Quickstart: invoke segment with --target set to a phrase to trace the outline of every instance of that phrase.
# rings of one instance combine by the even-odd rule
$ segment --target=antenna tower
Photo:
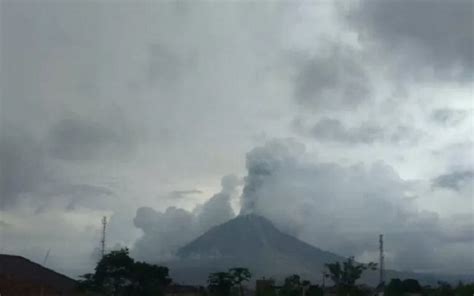
[[[380,251],[379,258],[379,284],[382,285],[383,285],[385,281],[384,276],[385,276],[384,265],[384,251],[383,238],[383,234],[380,234],[379,237],[379,253]]]
[[[107,219],[105,215],[102,219],[102,229],[101,244],[101,256],[103,257],[105,255],[105,251],[106,233]]]

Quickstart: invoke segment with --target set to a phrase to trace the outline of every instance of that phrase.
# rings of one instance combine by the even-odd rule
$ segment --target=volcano
[[[225,271],[233,267],[246,267],[251,271],[253,280],[264,277],[280,280],[291,274],[296,274],[315,283],[320,283],[324,264],[344,261],[348,258],[315,247],[277,229],[270,221],[263,217],[251,214],[249,215],[241,215],[227,222],[212,228],[196,239],[179,249],[175,260],[162,263],[170,268],[170,274],[174,281],[178,283],[205,285],[208,275],[213,272]],[[441,279],[448,282],[454,283],[460,280],[469,281],[474,280],[474,275],[427,274],[405,271],[385,270],[385,277],[388,281],[393,278],[398,278],[402,279],[411,278],[417,279],[426,284],[434,284]],[[366,271],[359,282],[375,286],[378,282],[378,271]]]
[[[330,252],[319,249],[280,231],[266,218],[251,214],[249,215],[241,215],[223,224],[216,226],[178,250],[177,255],[178,259],[169,263],[172,277],[179,281],[190,283],[205,283],[209,272],[224,271],[232,267],[246,267],[250,269],[255,278],[263,276],[277,279],[295,273],[307,278],[320,279],[322,269],[325,263],[330,263],[346,259]]]

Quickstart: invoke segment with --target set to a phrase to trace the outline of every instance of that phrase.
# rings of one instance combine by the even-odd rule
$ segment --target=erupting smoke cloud
[[[241,215],[254,214],[268,218],[280,229],[318,247],[346,256],[355,256],[359,260],[376,260],[377,249],[376,238],[379,233],[386,234],[387,266],[407,270],[416,267],[426,271],[440,271],[438,266],[451,266],[448,262],[457,262],[456,271],[470,272],[474,262],[469,256],[474,242],[474,233],[466,230],[474,226],[468,215],[460,215],[442,219],[437,213],[417,209],[413,197],[408,194],[414,183],[402,180],[393,168],[381,162],[376,162],[369,166],[362,165],[344,166],[334,163],[323,163],[310,160],[310,155],[305,152],[305,146],[293,140],[274,140],[247,153],[246,165],[248,173],[244,180],[244,186],[241,197]],[[145,234],[136,244],[134,250],[137,256],[151,260],[164,260],[172,258],[175,251],[215,225],[225,222],[235,216],[229,202],[240,183],[236,176],[227,176],[222,179],[222,190],[201,206],[196,207],[192,212],[172,207],[162,213],[146,207],[138,209],[134,222]],[[453,242],[457,244],[457,252],[449,252]]]
[[[393,268],[410,269],[415,266],[421,269],[436,271],[437,266],[449,266],[454,261],[461,263],[455,268],[470,271],[474,262],[469,255],[474,243],[474,232],[461,231],[473,226],[473,222],[464,216],[441,218],[437,213],[419,210],[413,200],[407,193],[413,188],[411,183],[400,178],[393,168],[381,162],[375,162],[372,166],[357,165],[345,167],[334,163],[323,163],[308,161],[305,156],[304,146],[289,140],[272,141],[261,147],[257,147],[247,154],[247,167],[248,171],[242,196],[242,214],[252,213],[264,216],[274,222],[277,227],[313,245],[347,256],[354,255],[362,260],[375,260],[377,253],[376,244],[369,243],[376,238],[378,233],[386,233],[388,263]],[[456,233],[456,244],[460,247],[456,254],[447,255],[452,242],[452,233]],[[458,225],[454,229],[448,225]]]

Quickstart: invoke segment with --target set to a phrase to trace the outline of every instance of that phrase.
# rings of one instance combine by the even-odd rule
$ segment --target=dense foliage
[[[120,296],[124,295],[131,296],[163,295],[165,287],[171,283],[168,273],[169,268],[136,261],[130,257],[128,249],[122,249],[117,251],[113,251],[108,254],[104,255],[97,265],[93,274],[87,274],[83,276],[84,280],[80,282],[82,290],[94,292],[109,296]]]
[[[366,293],[360,287],[356,286],[356,282],[362,275],[364,271],[369,270],[376,270],[377,266],[376,263],[363,264],[355,262],[354,257],[350,257],[342,263],[338,262],[326,264],[327,271],[326,276],[330,278],[336,286],[338,295],[352,295],[350,296],[358,295],[362,295]]]
[[[295,275],[288,276],[284,281],[284,283],[280,291],[279,295],[284,296],[298,296],[302,295],[309,296],[322,296],[323,292],[322,288],[317,285],[313,285],[307,280],[301,280],[299,275],[293,274]]]
[[[467,284],[459,283],[455,288],[448,283],[442,282],[438,282],[438,285],[434,287],[428,286],[422,287],[416,280],[412,279],[407,279],[403,280],[397,279],[392,279],[389,284],[385,288],[385,296],[400,296],[417,294],[425,296],[470,296],[474,295],[474,284]]]
[[[232,268],[227,272],[221,272],[211,273],[208,278],[208,289],[210,294],[216,296],[230,296],[233,288],[238,288],[239,295],[242,296],[243,294],[243,282],[248,282],[251,277],[250,271],[246,268],[240,267]]]

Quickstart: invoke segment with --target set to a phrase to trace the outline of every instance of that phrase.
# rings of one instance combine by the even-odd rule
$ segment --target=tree
[[[307,280],[303,280],[302,282],[301,280],[301,284],[302,296],[306,296],[306,293],[311,284],[311,282]]]
[[[384,291],[386,296],[398,296],[403,294],[403,289],[402,282],[400,279],[396,278],[397,279],[392,279],[387,286],[386,286]]]
[[[339,295],[344,295],[357,294],[358,290],[355,284],[358,279],[362,276],[363,272],[369,269],[372,270],[376,270],[376,264],[374,263],[363,264],[355,262],[354,257],[350,257],[345,261],[341,263],[337,262],[324,265],[327,267],[328,271],[325,275],[333,281],[337,288]]]
[[[132,271],[132,283],[130,291],[131,295],[162,295],[164,291],[164,288],[170,284],[171,280],[168,276],[168,268],[161,266],[154,265],[148,264],[144,262],[135,262]]]
[[[125,248],[117,251],[113,251],[108,254],[104,255],[97,265],[93,274],[87,274],[83,276],[84,279],[80,285],[83,290],[97,292],[103,295],[112,296],[118,296],[125,295],[129,296],[142,295],[163,295],[164,289],[172,280],[168,277],[168,268],[160,266],[148,264],[144,262],[135,262],[129,255],[129,250]]]
[[[436,296],[442,296],[440,295],[447,296],[455,296],[455,292],[454,290],[449,283],[440,281],[438,281],[438,287],[436,290]]]
[[[474,283],[468,284],[459,283],[455,290],[457,296],[470,296],[474,295]]]
[[[299,275],[295,274],[292,275],[285,278],[284,283],[281,289],[280,295],[285,296],[301,296],[302,294],[302,285],[301,280]]]
[[[240,296],[243,296],[243,288],[242,284],[243,282],[247,282],[251,279],[251,275],[250,271],[246,268],[241,267],[237,267],[235,268],[231,268],[229,271],[230,276],[231,274],[233,285],[238,287]]]
[[[417,280],[413,279],[406,279],[402,281],[402,288],[404,293],[418,293],[422,292],[422,288]]]
[[[305,296],[323,296],[323,289],[318,285],[310,285],[305,294]]]
[[[229,296],[232,288],[233,286],[233,277],[230,273],[226,272],[218,272],[214,273],[211,273],[208,278],[208,288],[211,295],[216,296]]]
[[[94,284],[94,286],[98,288],[100,292],[104,293],[107,295],[124,295],[128,287],[131,283],[130,279],[134,262],[132,258],[130,258],[128,249],[122,249],[117,251],[113,251],[106,255],[100,260],[95,269],[95,273],[92,277]]]
[[[255,295],[258,296],[276,296],[277,294],[275,287],[275,283],[274,279],[270,278],[268,279],[262,278],[264,279],[258,280],[256,282],[256,288]]]

